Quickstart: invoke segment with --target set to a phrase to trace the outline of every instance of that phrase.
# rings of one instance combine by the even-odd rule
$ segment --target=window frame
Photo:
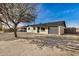
[[[41,27],[41,31],[45,31],[45,28],[43,27]]]
[[[28,27],[28,30],[30,30],[30,27]]]

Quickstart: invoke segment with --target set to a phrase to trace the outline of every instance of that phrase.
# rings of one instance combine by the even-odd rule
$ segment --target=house
[[[21,26],[23,27],[17,27],[17,31],[20,32],[26,32],[26,26]]]
[[[64,29],[66,26],[65,21],[59,21],[55,22],[43,23],[31,25],[26,26],[26,31],[31,33],[35,33],[48,34],[58,34],[59,35],[64,34]]]
[[[56,34],[60,35],[64,34],[65,31],[64,30],[66,27],[65,21],[57,21],[55,22],[43,23],[31,25],[25,26],[18,28],[17,27],[18,31],[19,31],[31,33],[35,33],[48,34]],[[4,25],[3,28],[5,28]]]

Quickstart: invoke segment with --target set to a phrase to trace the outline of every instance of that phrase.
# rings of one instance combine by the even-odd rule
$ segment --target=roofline
[[[35,26],[40,25],[38,26],[43,25],[52,23],[56,23],[60,22],[64,23],[64,27],[66,27],[66,25],[65,21],[57,21],[53,22],[43,23],[31,25],[27,25],[26,27],[31,26]]]

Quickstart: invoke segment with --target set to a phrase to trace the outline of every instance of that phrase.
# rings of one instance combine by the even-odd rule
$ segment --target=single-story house
[[[43,23],[31,25],[26,26],[25,29],[26,27],[26,32],[35,33],[48,34],[58,34],[59,35],[64,34],[64,29],[66,26],[65,21],[59,21],[55,22]]]

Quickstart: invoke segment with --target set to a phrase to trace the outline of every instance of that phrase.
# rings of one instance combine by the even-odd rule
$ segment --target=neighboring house
[[[26,31],[28,32],[35,33],[48,34],[58,34],[59,35],[64,34],[64,29],[66,26],[65,21],[58,21],[56,22],[44,23],[39,24],[31,25],[26,26]]]
[[[13,32],[12,25],[13,27],[12,23],[9,23],[9,24],[11,28],[9,28],[6,24],[2,23],[0,23],[0,31],[7,32]]]
[[[24,27],[17,27],[19,33],[20,32],[26,32],[26,26],[22,26]]]

